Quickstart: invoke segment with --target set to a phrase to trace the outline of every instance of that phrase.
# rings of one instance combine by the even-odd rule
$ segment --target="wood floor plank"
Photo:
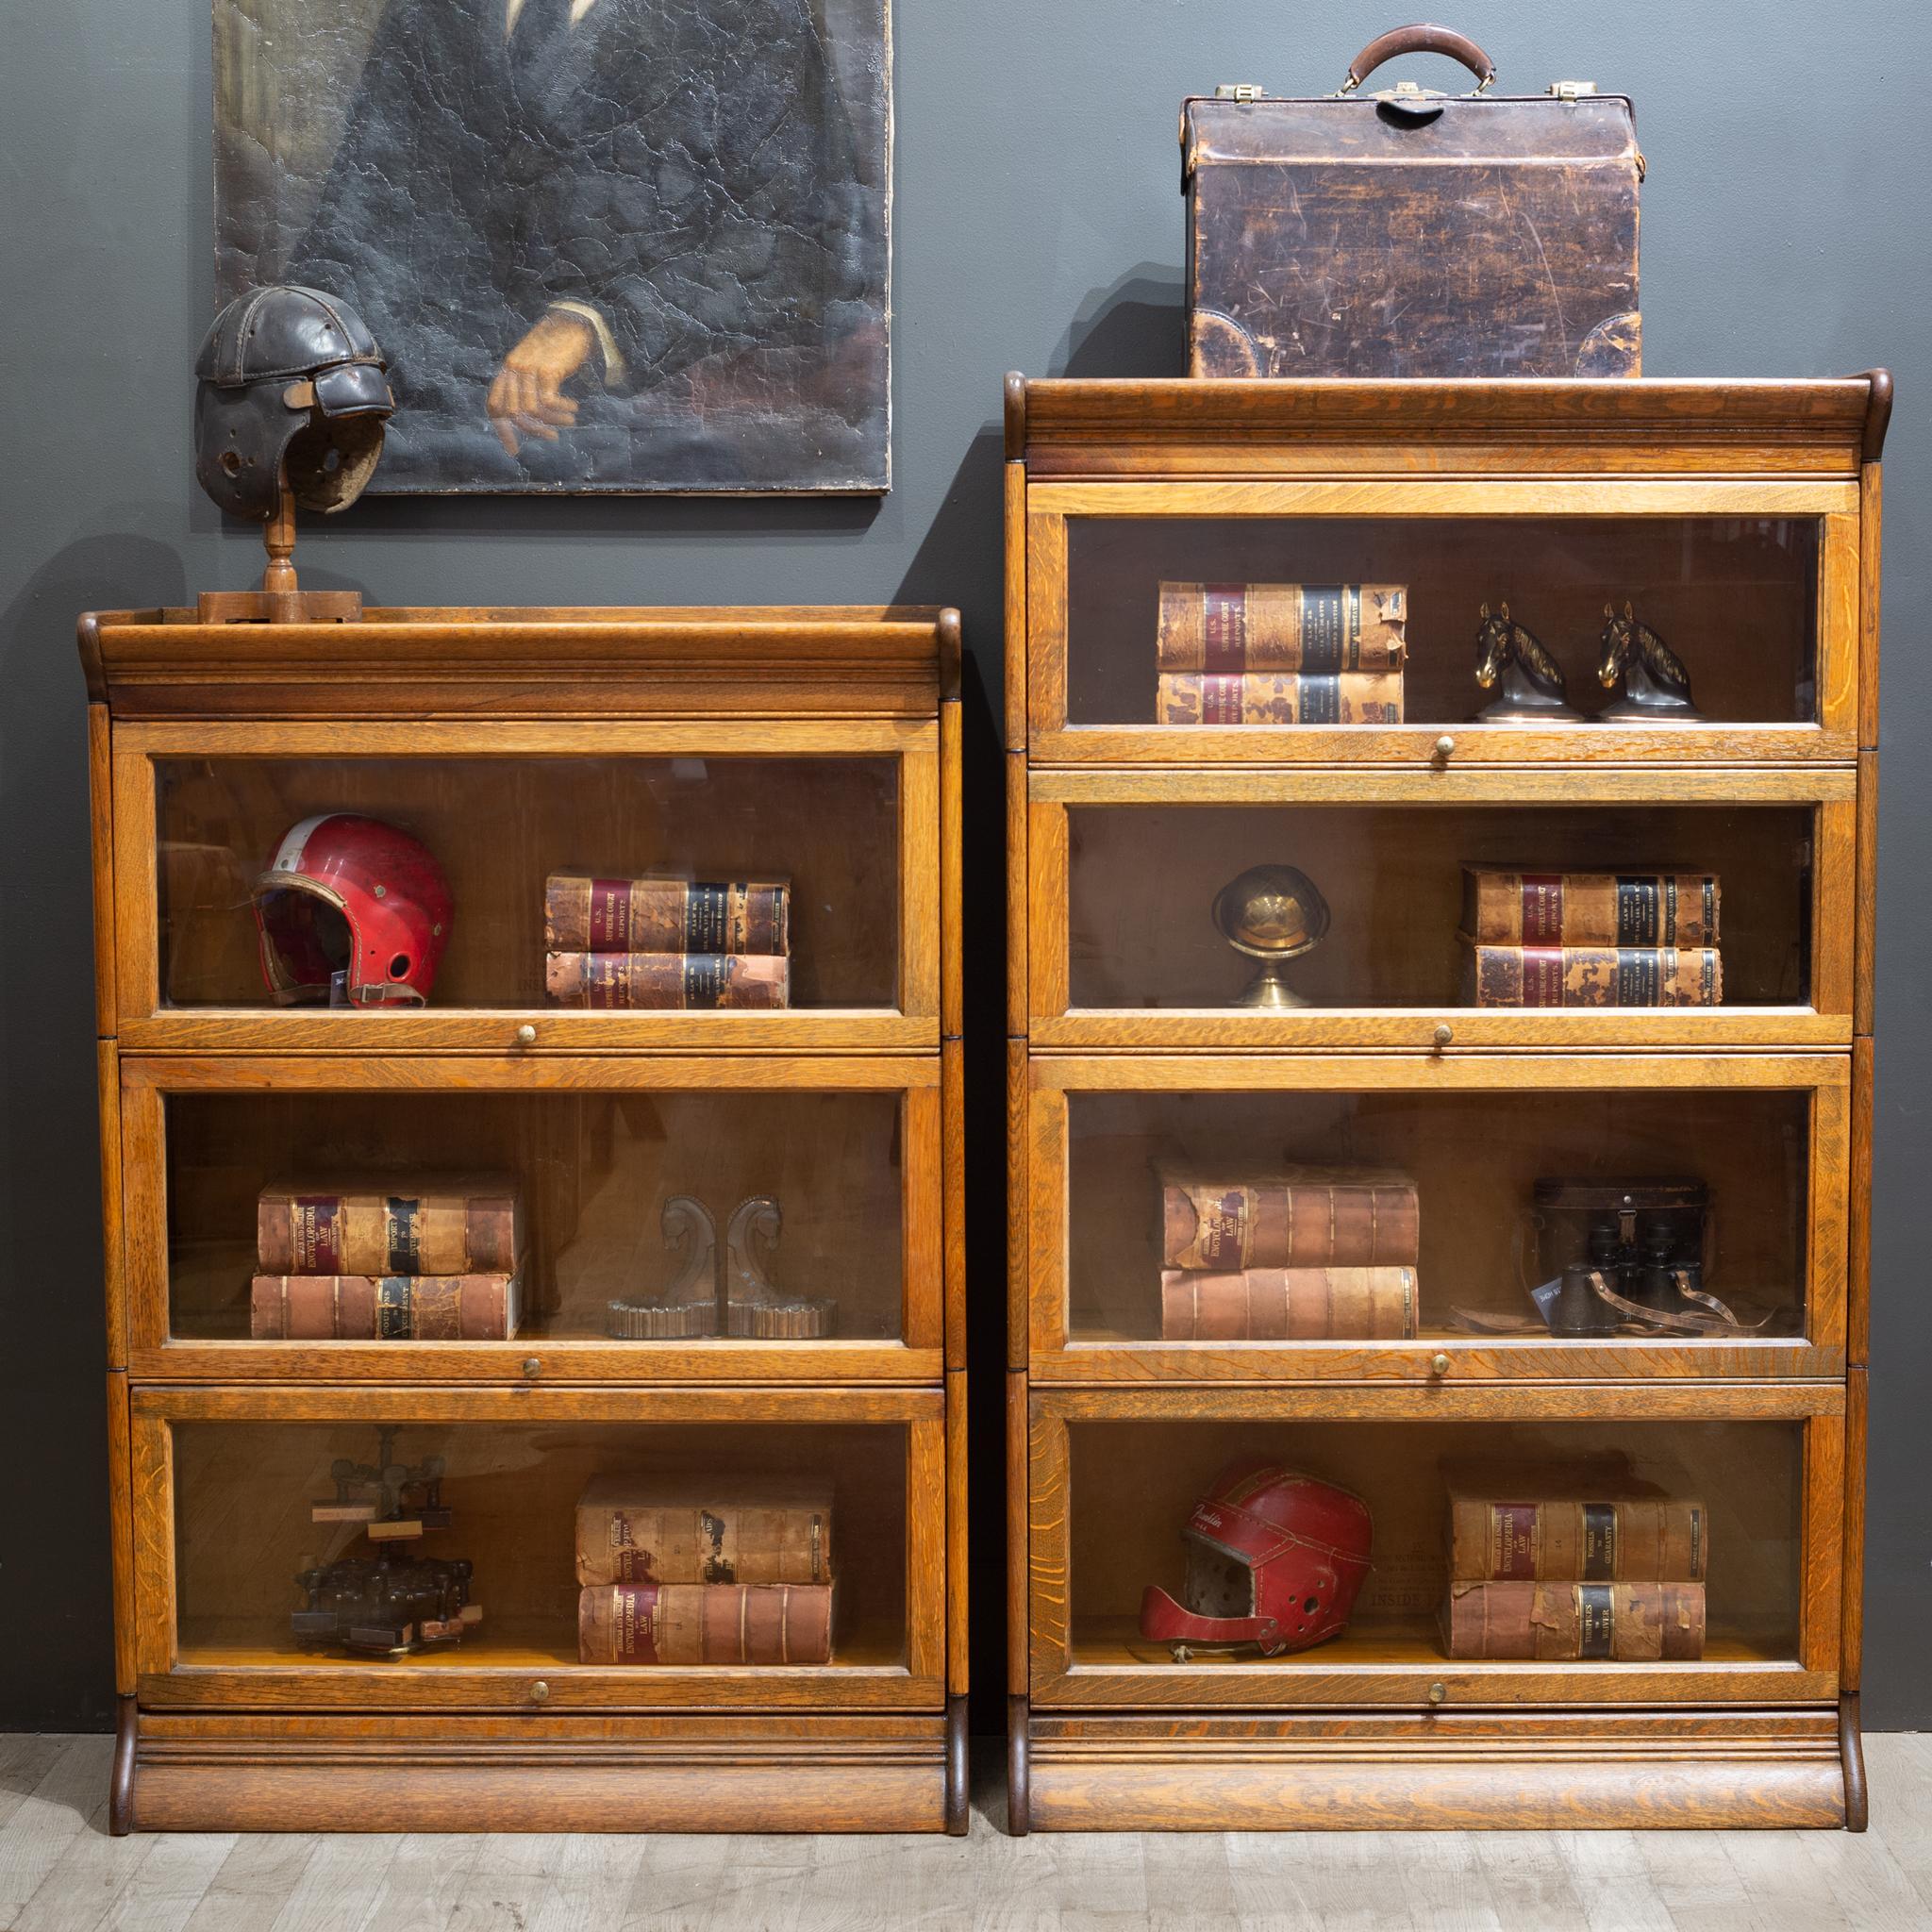
[[[402,1840],[402,1835],[331,1834],[321,1837],[281,1910],[258,1932],[343,1932],[361,1925],[372,1908]]]
[[[1549,1834],[1554,1855],[1560,1857],[1570,1888],[1577,1899],[1581,1914],[1574,1923],[1590,1932],[1674,1932],[1675,1922],[1658,1895],[1639,1855],[1634,1833],[1623,1831],[1581,1831]]]
[[[445,1932],[462,1899],[470,1873],[482,1852],[483,1834],[406,1834],[389,1864],[380,1886],[358,1932]]]
[[[235,1834],[173,1834],[154,1838],[152,1853],[134,1874],[97,1928],[97,1932],[182,1932],[239,1840]]]
[[[1551,1834],[1531,1832],[1470,1833],[1472,1848],[1496,1920],[1506,1932],[1546,1932],[1553,1926],[1586,1927],[1590,1916],[1564,1854],[1564,1847]],[[1658,1922],[1667,1932],[1668,1920]]]
[[[0,1924],[12,1925],[106,1799],[112,1741],[103,1736],[64,1739],[63,1746],[0,1830]]]
[[[319,1846],[315,1837],[292,1834],[242,1834],[235,1839],[189,1917],[182,1932],[256,1932],[273,1923],[288,1902]]]
[[[484,1834],[465,1878],[456,1908],[447,1922],[448,1932],[524,1932],[542,1912],[552,1890],[554,1877],[562,1861],[565,1836],[560,1834]]]
[[[71,1738],[42,1734],[0,1734],[0,1830],[75,1740]]]
[[[645,1837],[583,1833],[564,1836],[552,1890],[528,1932],[623,1932],[637,1879],[653,1841]]]

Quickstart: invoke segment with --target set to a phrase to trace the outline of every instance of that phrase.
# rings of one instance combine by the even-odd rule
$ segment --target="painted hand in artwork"
[[[507,452],[515,457],[524,435],[557,441],[559,427],[575,425],[579,406],[562,393],[562,385],[576,374],[596,348],[596,335],[591,324],[579,315],[552,309],[538,321],[506,357],[488,391],[487,406],[493,429]]]

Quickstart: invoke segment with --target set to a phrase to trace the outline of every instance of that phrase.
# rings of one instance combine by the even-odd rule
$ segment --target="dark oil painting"
[[[878,491],[890,485],[890,0],[214,0],[216,303],[263,282],[295,281],[339,294],[358,309],[386,353],[398,407],[373,490],[394,491]]]

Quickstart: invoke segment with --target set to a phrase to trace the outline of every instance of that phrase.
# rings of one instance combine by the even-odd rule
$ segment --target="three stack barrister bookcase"
[[[958,613],[909,609],[368,609],[356,623],[203,623],[192,610],[119,611],[82,619],[92,750],[119,1731],[111,1793],[114,1829],[962,1830],[966,1827]],[[832,1491],[833,1646],[824,1665],[580,1663],[573,1507],[591,1475],[803,1478]],[[506,1341],[251,1340],[257,1195],[273,1181],[355,1173],[407,1192],[419,1174],[508,1173],[526,1213],[523,1327]],[[426,1007],[377,1010],[274,1007],[258,961],[250,891],[291,824],[333,810],[368,814],[419,839],[448,875],[455,924]],[[553,872],[791,881],[791,1008],[781,1011],[565,1010],[544,1004],[545,877]],[[408,1556],[470,1563],[478,1621],[456,1643],[391,1657],[300,1642],[298,1574],[355,1552],[325,1509],[339,1468],[434,1472],[441,1491]],[[659,1301],[679,1264],[663,1209],[679,1195],[701,1202],[723,1236],[741,1203],[775,1198],[783,1226],[762,1270],[786,1293],[835,1304],[825,1340],[613,1341],[610,1303]]]
[[[1881,443],[1891,392],[1884,374],[1833,381],[1008,381],[1007,407],[1010,1236],[1008,1693],[1014,1828],[1864,1825],[1858,1710],[1866,1381]],[[1541,1466],[1615,1454],[1708,1511],[1707,1639],[1694,1662],[1451,1660],[1442,1635],[1445,1457]],[[1163,1341],[1158,1170],[1174,1158],[1227,1174],[1294,1161],[1396,1168],[1419,1190],[1418,1324],[1409,1340]],[[1462,867],[1531,871],[1707,870],[1722,876],[1724,1003],[1707,1008],[1465,1006],[1457,933]],[[1406,586],[1408,644],[1402,723],[1158,725],[1155,702],[1160,583]],[[1142,1589],[1182,1589],[1182,1524],[1221,1467],[1244,1456],[1315,1474],[1362,1495],[1374,1515],[1374,1569],[1341,1638],[1289,1655],[1173,1650],[1140,1634]],[[1525,1326],[1542,1238],[1537,1182],[1694,1181],[1708,1191],[1705,1281],[1749,1329],[1566,1339]],[[1266,1009],[1234,1004],[1252,972],[1210,916],[1222,885],[1257,864],[1298,867],[1327,901],[1327,935],[1281,971],[1307,1005]],[[1474,724],[1479,613],[1506,603],[1562,667],[1578,723]],[[1627,601],[1689,669],[1697,721],[1606,723],[1599,634]]]

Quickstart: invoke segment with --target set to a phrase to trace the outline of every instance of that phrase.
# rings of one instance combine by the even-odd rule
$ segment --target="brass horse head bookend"
[[[676,1275],[662,1297],[653,1300],[612,1299],[608,1307],[608,1332],[616,1339],[656,1341],[711,1337],[718,1334],[718,1240],[715,1220],[702,1203],[685,1194],[666,1198],[659,1222],[666,1247],[682,1255]]]
[[[772,1282],[766,1271],[782,1231],[782,1212],[775,1198],[762,1195],[746,1198],[732,1214],[726,1232],[730,1283],[726,1309],[728,1333],[735,1337],[766,1340],[817,1340],[830,1335],[836,1304],[831,1299],[791,1296]]]
[[[1692,706],[1688,670],[1657,632],[1635,617],[1633,606],[1626,600],[1621,618],[1609,603],[1605,604],[1606,625],[1602,634],[1598,678],[1603,688],[1611,689],[1622,679],[1624,695],[1598,715],[1604,720],[1616,722],[1698,721],[1703,715]]]
[[[1507,601],[1493,616],[1486,601],[1480,608],[1476,649],[1475,679],[1483,691],[1496,690],[1498,695],[1475,716],[1475,722],[1509,724],[1580,721],[1582,715],[1569,706],[1563,672],[1554,657],[1531,631],[1510,618]]]

